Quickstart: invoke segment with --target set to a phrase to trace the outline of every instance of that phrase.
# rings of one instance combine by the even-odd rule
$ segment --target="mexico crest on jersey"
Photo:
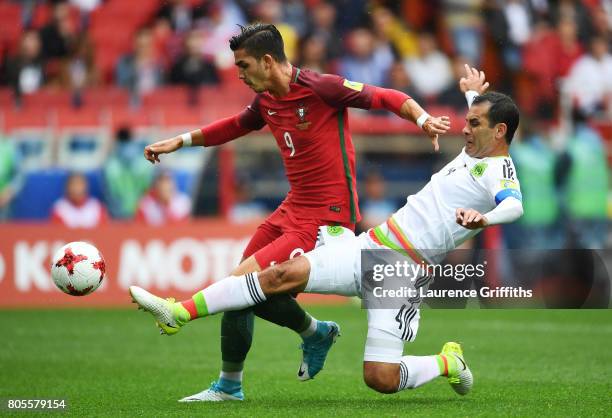
[[[481,177],[484,173],[488,165],[487,163],[483,162],[474,165],[470,171],[473,176],[476,177]]]
[[[301,130],[307,130],[309,127],[311,123],[310,121],[306,121],[305,119],[307,115],[308,111],[307,107],[302,103],[298,103],[298,107],[296,110],[296,114],[298,117],[299,121],[296,125],[297,128]]]

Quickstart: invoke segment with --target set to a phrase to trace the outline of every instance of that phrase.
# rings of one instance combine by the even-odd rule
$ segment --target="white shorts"
[[[387,248],[380,246],[371,240],[366,233],[359,236],[327,243],[303,255],[310,261],[310,273],[308,282],[304,291],[309,293],[334,294],[348,296],[361,296],[361,250]],[[405,341],[414,341],[418,330],[420,314],[419,303],[407,301],[400,309],[368,309],[368,331],[364,356],[364,361],[370,361],[392,363],[399,363],[403,354],[403,349]]]

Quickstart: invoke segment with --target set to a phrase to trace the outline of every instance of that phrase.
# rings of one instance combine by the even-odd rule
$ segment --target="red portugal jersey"
[[[267,124],[270,128],[280,150],[291,189],[284,203],[288,205],[296,216],[302,218],[315,218],[334,222],[355,223],[360,220],[355,175],[355,153],[348,124],[347,107],[370,109],[374,87],[347,80],[337,75],[322,74],[293,67],[289,94],[279,99],[266,92],[257,95],[251,105],[240,114],[239,121],[241,127],[253,130],[260,129]]]

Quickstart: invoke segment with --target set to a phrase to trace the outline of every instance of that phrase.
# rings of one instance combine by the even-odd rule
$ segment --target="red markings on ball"
[[[55,267],[65,267],[70,275],[74,275],[74,269],[75,265],[81,261],[87,260],[89,258],[84,255],[75,255],[70,247],[69,247],[64,250],[64,255],[61,259],[56,262]]]
[[[100,276],[99,281],[100,283],[103,279],[105,275],[105,262],[99,253],[100,259],[99,261],[93,263],[93,268],[100,271]]]
[[[82,296],[87,294],[92,290],[93,286],[90,286],[81,290],[79,290],[75,288],[70,283],[67,285],[67,289],[70,295],[77,296]]]

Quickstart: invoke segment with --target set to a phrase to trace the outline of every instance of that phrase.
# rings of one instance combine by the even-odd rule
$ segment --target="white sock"
[[[400,367],[400,383],[398,389],[400,391],[406,389],[414,389],[427,383],[440,375],[439,367],[435,356],[405,356],[401,358]]]
[[[242,369],[241,371],[231,372],[221,371],[219,377],[223,379],[229,380],[237,382],[242,382],[243,373]]]
[[[311,320],[310,325],[303,331],[298,334],[302,337],[306,338],[312,335],[314,335],[317,330],[317,325],[318,321],[314,317],[310,316]],[[308,315],[310,314],[305,314]]]
[[[202,290],[208,311],[210,315],[221,312],[237,310],[243,309],[265,301],[266,297],[263,292],[259,283],[256,272],[240,276],[230,276]]]

